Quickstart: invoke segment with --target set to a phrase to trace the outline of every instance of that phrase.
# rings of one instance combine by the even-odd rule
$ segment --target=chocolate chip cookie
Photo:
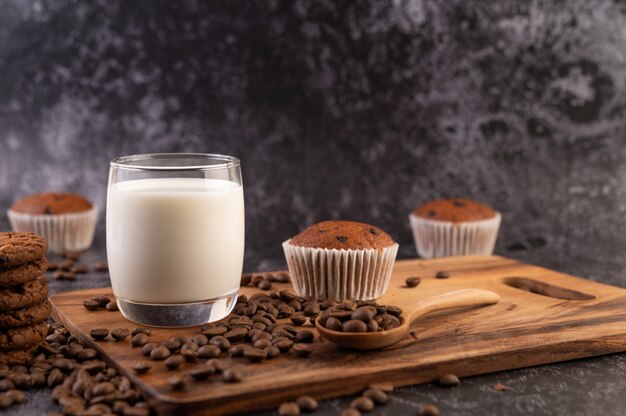
[[[28,347],[11,351],[0,352],[0,365],[22,365],[26,364],[32,360],[35,353],[37,349],[36,345]]]
[[[0,269],[0,286],[8,286],[20,284],[33,280],[42,275],[47,270],[47,260],[42,257],[31,262],[20,266],[8,268]]]
[[[40,303],[47,299],[48,291],[47,285],[43,279],[36,279],[20,285],[11,286],[4,288],[0,288],[0,313],[9,311],[29,306]]]
[[[44,255],[47,249],[47,243],[44,238],[33,233],[25,232],[2,232],[0,235],[0,267],[3,268],[15,267],[32,262]]]
[[[0,313],[0,328],[15,328],[29,325],[46,320],[49,316],[51,311],[51,306],[47,299],[38,304],[2,313]]]
[[[25,348],[31,346],[36,345],[43,341],[47,333],[47,326],[45,321],[29,326],[3,330],[0,330],[0,351],[12,351]]]

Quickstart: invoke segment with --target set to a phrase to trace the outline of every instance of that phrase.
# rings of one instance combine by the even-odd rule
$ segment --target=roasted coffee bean
[[[315,335],[313,331],[307,329],[303,329],[303,330],[298,331],[295,337],[295,342],[297,342],[310,343],[314,341]]]
[[[48,261],[47,271],[49,271],[49,272],[57,270],[59,267],[59,263],[55,261]]]
[[[242,357],[245,351],[249,346],[245,344],[238,344],[231,347],[230,352],[231,357]]]
[[[75,263],[76,262],[70,259],[67,259],[59,263],[58,267],[61,271],[65,271],[66,272],[71,270],[74,267]]]
[[[214,358],[219,356],[221,351],[222,350],[218,347],[214,345],[204,345],[197,350],[198,357],[201,358]]]
[[[167,378],[167,382],[172,390],[184,390],[187,384],[186,378],[182,376],[178,375],[174,375],[176,376],[171,376]]]
[[[74,273],[77,274],[84,274],[88,272],[88,270],[86,266],[82,265],[76,265],[70,270]]]
[[[449,274],[447,271],[438,271],[435,276],[436,278],[441,279],[449,278],[450,275]]]
[[[262,349],[272,345],[272,341],[271,341],[267,338],[262,338],[253,343],[253,347],[256,348]]]
[[[60,280],[71,281],[76,280],[77,276],[76,273],[69,271],[57,271],[53,273],[52,277],[56,279],[56,280]]]
[[[211,365],[215,368],[217,373],[220,373],[224,371],[228,368],[227,364],[225,362],[215,358],[214,358],[207,360],[206,365]]]
[[[368,386],[368,389],[377,389],[382,391],[388,394],[390,394],[394,391],[394,387],[392,384],[388,383],[373,383]]]
[[[145,356],[149,356],[152,350],[159,346],[158,345],[158,344],[154,342],[149,342],[145,344],[144,344],[142,348],[142,354]]]
[[[293,324],[297,326],[301,326],[305,324],[307,319],[302,313],[295,313],[290,316],[290,319]]]
[[[438,384],[443,387],[451,387],[456,386],[460,384],[460,380],[459,379],[456,375],[452,374],[448,374],[441,376],[438,380]]]
[[[283,272],[279,273],[276,273],[274,277],[276,282],[281,283],[288,283],[290,280],[289,276],[287,273]]]
[[[370,398],[361,396],[355,399],[351,402],[351,407],[356,409],[362,412],[371,412],[374,408],[375,407],[374,402]]]
[[[248,274],[245,274],[241,276],[240,285],[243,286],[247,286],[250,284],[252,277],[252,276]]]
[[[130,332],[128,329],[124,328],[118,328],[111,331],[111,335],[115,340],[120,341],[124,340],[125,339],[129,336]]]
[[[417,287],[421,282],[421,278],[419,277],[410,277],[405,280],[405,283],[407,287],[412,288]]]
[[[10,396],[13,400],[13,403],[16,404],[23,403],[25,400],[26,396],[23,390],[13,389],[6,392],[6,394]]]
[[[106,262],[95,262],[94,265],[93,264],[95,270],[101,272],[105,272],[109,270],[108,265]]]
[[[313,398],[309,396],[301,396],[296,399],[296,402],[301,410],[305,412],[313,412],[317,411],[318,407],[318,401]]]
[[[223,381],[229,383],[233,383],[240,382],[242,379],[241,373],[234,369],[225,369],[222,376]]]
[[[208,339],[205,335],[199,334],[200,335],[195,335],[193,339],[195,343],[199,346],[203,346],[207,344],[208,343]]]
[[[216,327],[209,328],[202,330],[202,334],[208,337],[209,338],[211,338],[215,336],[219,336],[224,334],[228,332],[228,328],[221,326],[214,326]]]
[[[5,392],[15,388],[15,384],[14,383],[11,379],[6,378],[1,380],[0,381],[0,392]]]
[[[65,336],[61,334],[57,333],[54,333],[49,335],[44,339],[49,343],[56,343],[54,342],[61,344],[61,345],[66,344],[67,340]]]
[[[136,327],[131,330],[131,336],[133,336],[134,338],[135,335],[140,334],[151,335],[151,329],[147,328],[144,328]]]
[[[342,310],[334,310],[329,313],[330,318],[328,319],[333,318],[337,319],[341,321],[345,321],[350,319],[352,315],[353,310],[346,310],[348,311]]]
[[[307,344],[298,343],[293,345],[292,350],[300,357],[306,357],[310,356],[313,351],[312,347],[311,346]]]
[[[82,302],[85,309],[86,309],[89,311],[94,311],[99,309],[100,307],[100,303],[97,301],[95,300],[87,299]]]
[[[439,416],[442,414],[441,413],[438,408],[434,405],[430,404],[422,404],[418,407],[417,414],[419,416]]]
[[[324,310],[333,307],[337,305],[337,302],[334,300],[327,299],[320,303],[320,308]]]
[[[13,381],[15,385],[16,388],[26,390],[32,388],[33,384],[32,378],[30,374],[25,374],[21,373],[13,376]]]
[[[267,354],[267,358],[269,359],[277,357],[282,352],[276,346],[272,345],[264,348],[263,351]]]
[[[309,317],[313,316],[317,316],[321,311],[321,310],[318,303],[316,302],[312,302],[303,307],[303,311],[304,315]]]
[[[281,416],[299,416],[300,414],[300,409],[297,403],[293,402],[283,402],[285,403],[281,403],[278,409],[278,415]]]
[[[248,334],[248,330],[242,327],[237,327],[225,333],[224,336],[229,342],[235,342],[243,340],[246,336]]]
[[[192,369],[189,373],[189,374],[193,379],[198,381],[203,380],[205,380],[212,375],[216,373],[216,370],[214,366],[205,364],[199,367]]]
[[[266,280],[263,280],[258,283],[257,287],[261,290],[267,291],[272,289],[272,284],[270,281]]]
[[[329,317],[331,318],[328,318],[325,324],[326,328],[327,328],[334,331],[342,332],[343,330],[343,326],[342,322],[338,319],[333,317]]]
[[[262,361],[267,358],[267,354],[265,351],[258,348],[247,348],[244,352],[243,356],[249,361],[252,362],[258,362]]]
[[[362,321],[366,323],[373,319],[376,314],[376,308],[371,306],[361,306],[354,311],[351,315],[351,320],[358,320]]]
[[[362,415],[360,411],[354,408],[347,408],[342,411],[341,416],[360,416]]]
[[[171,352],[175,351],[181,347],[181,342],[178,340],[173,338],[160,343],[160,347],[164,347],[166,348]]]
[[[398,318],[392,315],[386,313],[382,315],[379,315],[375,318],[380,318],[380,322],[377,321],[384,331],[385,330],[389,330],[397,327],[401,324]]]
[[[100,308],[105,308],[107,304],[111,302],[111,300],[109,297],[103,296],[95,296],[90,299],[96,301],[99,303]]]
[[[62,383],[65,378],[65,376],[62,371],[57,368],[53,368],[48,375],[46,383],[48,387],[53,387],[58,385]]]
[[[376,332],[380,330],[379,326],[376,320],[370,320],[367,324],[367,328],[368,332]]]
[[[279,349],[282,353],[286,353],[287,352],[294,346],[294,342],[290,340],[286,339],[275,342],[273,345]]]
[[[196,361],[198,357],[198,353],[194,350],[190,349],[181,349],[181,355],[186,362],[192,362]]]
[[[388,401],[388,395],[383,391],[379,389],[375,388],[368,388],[368,389],[364,391],[362,395],[370,399],[377,405],[382,405],[387,403]]]
[[[119,309],[116,301],[110,301],[105,307],[105,309],[111,312],[118,311]]]
[[[360,320],[351,319],[343,323],[343,332],[356,332],[358,333],[363,332],[367,332],[368,329],[366,323]]]
[[[69,259],[70,260],[75,261],[79,260],[80,256],[80,253],[76,251],[73,251],[70,250],[66,251],[62,254],[65,259]]]
[[[0,394],[0,408],[8,408],[13,405],[13,398],[9,395],[7,393],[4,393]]]
[[[95,385],[92,390],[92,394],[95,396],[107,395],[108,394],[114,393],[116,389],[114,385],[110,382],[103,382]]]
[[[386,311],[387,313],[396,317],[400,317],[400,316],[402,313],[402,309],[396,306],[391,305],[386,307]]]
[[[273,338],[284,337],[293,340],[295,339],[295,335],[293,334],[289,331],[284,328],[275,328],[272,332],[271,334]]]
[[[133,370],[138,374],[143,374],[147,372],[151,369],[152,365],[150,362],[143,360],[145,361],[140,361],[136,362],[133,366]]]
[[[218,347],[222,351],[228,351],[230,347],[230,342],[228,339],[223,336],[214,336],[209,342],[210,344]]]
[[[154,348],[150,353],[150,359],[157,361],[162,361],[167,359],[171,354],[170,350],[168,348],[161,346]]]
[[[132,337],[131,341],[131,345],[134,347],[142,347],[148,343],[149,341],[149,337],[147,334],[143,333],[138,333]]]
[[[175,370],[179,368],[182,364],[184,360],[182,356],[182,355],[177,354],[171,356],[165,360],[164,365],[170,370]]]
[[[108,336],[109,332],[107,329],[95,329],[90,331],[90,334],[93,339],[98,340],[103,340]]]

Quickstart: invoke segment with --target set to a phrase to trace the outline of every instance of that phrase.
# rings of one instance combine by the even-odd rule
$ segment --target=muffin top
[[[92,204],[85,198],[75,193],[61,192],[47,192],[27,196],[16,201],[11,208],[11,210],[22,213],[38,215],[50,215],[83,212],[92,208]]]
[[[386,248],[394,244],[393,239],[385,232],[379,228],[368,224],[351,221],[325,221],[310,226],[303,231],[292,238],[290,244],[295,246],[330,249],[381,249]]]
[[[434,220],[456,222],[485,220],[495,217],[496,213],[493,209],[486,205],[472,200],[459,198],[453,198],[451,199],[443,199],[426,202],[413,211],[413,214],[419,217]]]

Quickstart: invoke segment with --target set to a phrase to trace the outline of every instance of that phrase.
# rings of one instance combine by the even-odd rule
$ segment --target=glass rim
[[[212,153],[147,153],[145,154],[138,154],[119,157],[115,158],[110,161],[110,167],[114,168],[129,170],[154,171],[193,171],[216,170],[240,167],[240,160],[234,156]],[[200,163],[193,165],[161,166],[147,166],[133,163],[148,160],[169,159],[170,158],[177,158],[200,159],[211,160],[221,162],[212,164]]]

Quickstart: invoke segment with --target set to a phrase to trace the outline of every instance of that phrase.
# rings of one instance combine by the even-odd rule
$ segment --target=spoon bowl
[[[331,330],[325,327],[317,319],[315,325],[317,330],[322,337],[333,343],[346,348],[361,350],[376,350],[392,345],[406,337],[409,331],[411,323],[416,319],[431,312],[461,307],[484,306],[499,303],[500,295],[490,291],[478,289],[462,289],[445,293],[415,304],[404,307],[399,326],[390,330],[360,333],[354,332],[342,332]]]

